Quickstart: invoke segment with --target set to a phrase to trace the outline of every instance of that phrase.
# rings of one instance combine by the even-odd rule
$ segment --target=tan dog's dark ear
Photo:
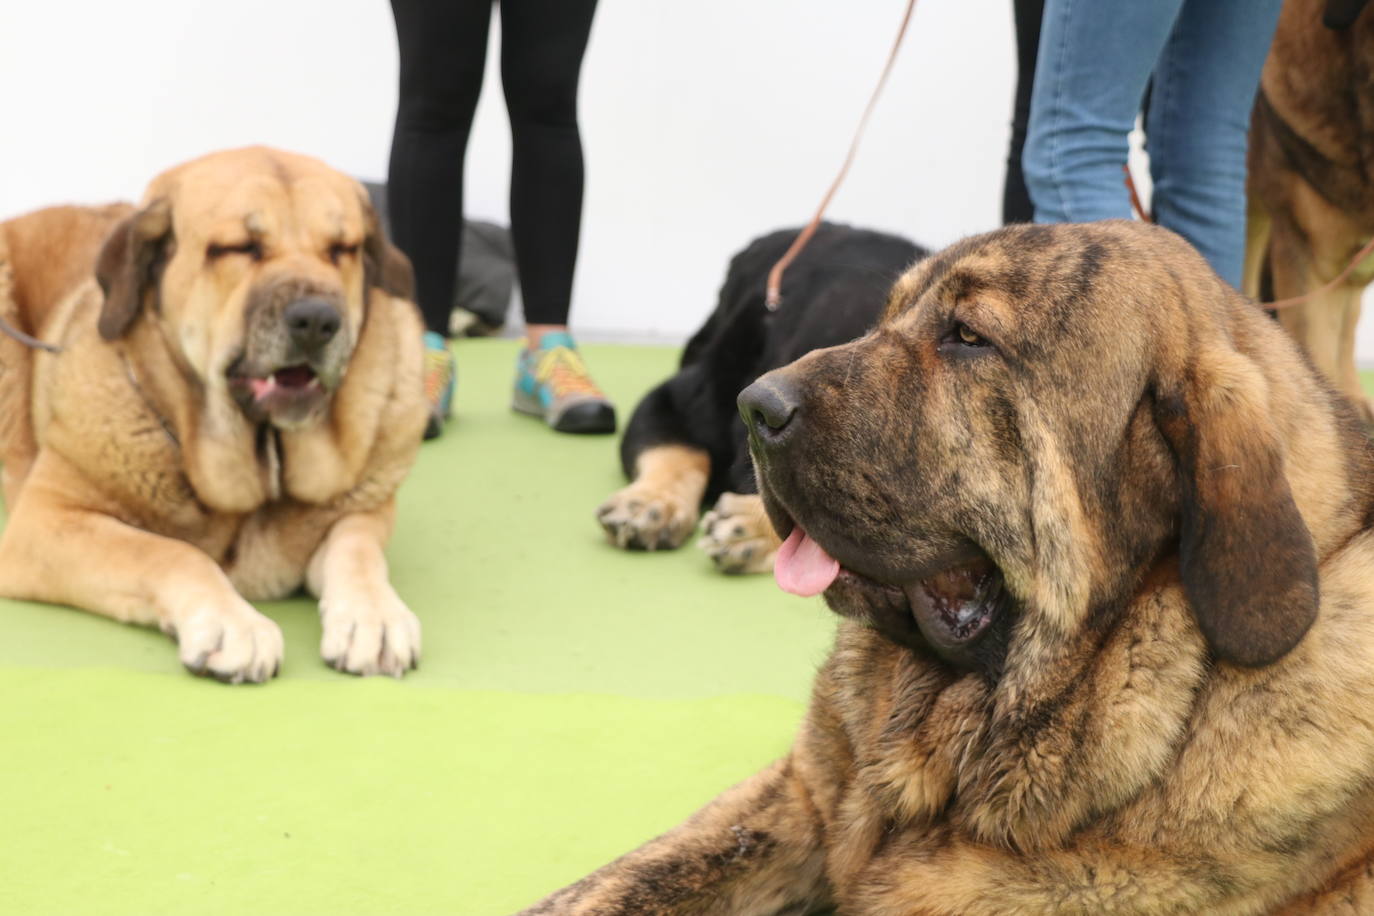
[[[376,213],[365,193],[362,193],[366,233],[364,242],[365,280],[368,286],[379,286],[389,295],[413,301],[415,290],[414,272],[409,258],[387,239]]]
[[[1207,642],[1219,659],[1245,666],[1262,666],[1278,660],[1298,643],[1316,618],[1319,599],[1315,545],[1291,494],[1275,427],[1267,414],[1267,383],[1258,368],[1242,354],[1222,346],[1211,346],[1183,373],[1187,378],[1159,381],[1156,392],[1155,416],[1178,461],[1182,490],[1180,564],[1183,586]]]
[[[171,231],[171,204],[164,198],[158,198],[143,209],[130,215],[115,226],[105,240],[97,259],[96,277],[104,294],[104,301],[98,323],[98,331],[105,340],[113,340],[125,334],[137,318],[141,310],[156,293],[158,265]]]

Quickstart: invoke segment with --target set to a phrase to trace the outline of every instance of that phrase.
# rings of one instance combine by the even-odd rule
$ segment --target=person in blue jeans
[[[1037,222],[1082,222],[1132,216],[1122,170],[1128,154],[1128,140],[1148,85],[1151,91],[1144,122],[1154,190],[1151,210],[1157,222],[1190,240],[1224,280],[1239,288],[1244,254],[1246,159],[1249,119],[1264,62],[1277,24],[1281,0],[1046,0],[1022,167]]]

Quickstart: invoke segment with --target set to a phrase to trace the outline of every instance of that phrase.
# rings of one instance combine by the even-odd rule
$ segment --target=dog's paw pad
[[[761,501],[756,495],[724,493],[703,521],[703,534],[697,544],[711,559],[719,571],[729,574],[768,573],[772,571],[774,560],[780,543],[763,509]]]
[[[609,497],[597,510],[597,517],[610,543],[622,549],[641,550],[672,549],[680,546],[689,538],[696,526],[697,506],[684,504],[680,496],[641,485],[632,484]]]
[[[372,594],[325,595],[320,602],[322,633],[320,652],[324,662],[337,670],[358,675],[387,675],[398,678],[419,665],[422,629],[419,621],[389,585]]]

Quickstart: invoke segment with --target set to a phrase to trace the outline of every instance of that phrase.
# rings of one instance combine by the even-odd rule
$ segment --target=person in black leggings
[[[615,410],[588,375],[567,328],[582,209],[584,167],[576,104],[580,68],[597,0],[500,0],[502,82],[512,133],[510,221],[527,330],[526,346],[520,355],[513,401],[515,409],[541,416],[555,429],[570,432],[613,432]],[[464,157],[483,77],[493,0],[391,0],[400,53],[399,99],[389,165],[388,202],[394,239],[414,263],[418,302],[426,321],[426,388],[435,412],[428,435],[437,435],[452,397],[453,362],[446,338],[462,230]]]
[[[1018,65],[1013,114],[1004,188],[1002,219],[1004,224],[1033,222],[1033,206],[1026,188],[1022,166],[1022,157],[1026,136],[1044,5],[1044,0],[1013,0]]]

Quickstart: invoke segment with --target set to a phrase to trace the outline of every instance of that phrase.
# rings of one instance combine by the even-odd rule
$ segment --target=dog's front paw
[[[208,676],[227,683],[261,683],[275,676],[279,671],[284,649],[282,633],[278,625],[245,602],[239,601],[237,606],[221,607],[205,604],[194,607],[183,614],[167,630],[178,642],[180,658],[186,668],[194,674]]]
[[[696,527],[698,506],[685,503],[681,495],[670,490],[661,490],[639,483],[632,483],[606,500],[597,510],[597,517],[611,543],[623,549],[649,550],[678,548],[688,539]]]
[[[705,516],[703,535],[697,544],[711,558],[719,571],[730,574],[772,572],[774,561],[780,542],[768,519],[761,500],[757,495],[728,493],[721,495],[714,508]]]
[[[419,665],[421,638],[421,623],[387,583],[368,591],[327,593],[319,601],[322,626],[321,655],[325,662],[337,670],[360,675],[383,674],[398,677]]]

